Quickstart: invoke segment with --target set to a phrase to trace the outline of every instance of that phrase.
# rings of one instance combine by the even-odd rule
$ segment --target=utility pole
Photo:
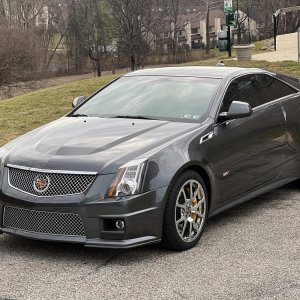
[[[238,41],[239,46],[241,43],[241,33],[240,29],[239,16],[239,0],[237,0],[237,9],[236,7],[237,15],[236,19],[237,21],[237,27]]]
[[[231,52],[231,32],[230,27],[235,25],[235,18],[232,0],[224,0],[224,11],[226,16],[227,34],[227,48],[229,57],[231,57],[232,53]]]
[[[277,48],[277,34],[278,18],[278,14],[276,17],[276,14],[273,14],[273,18],[274,32],[274,49],[276,52]]]
[[[209,31],[210,25],[209,27],[210,11],[209,0],[207,0],[207,1],[206,5],[207,4],[206,21],[206,54],[209,54],[210,52],[210,29]]]
[[[228,56],[230,57],[232,56],[231,49],[231,33],[230,26],[228,26],[227,33],[228,49]]]

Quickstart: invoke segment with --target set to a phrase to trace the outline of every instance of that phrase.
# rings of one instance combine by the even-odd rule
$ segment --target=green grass
[[[265,51],[260,50],[265,46],[270,43],[270,40],[264,40],[260,41],[257,41],[253,43],[255,45],[254,52],[252,53],[257,54],[267,52],[269,52],[269,50],[263,50]]]
[[[84,80],[44,89],[29,93],[10,99],[0,101],[0,146],[22,134],[58,118],[70,111],[72,102],[75,97],[81,95],[87,95],[91,94],[104,85],[118,76],[104,76],[101,78],[96,78]],[[282,62],[274,63],[263,61],[241,62],[233,60],[226,60],[225,63],[228,66],[251,67],[257,67],[267,69],[275,72],[279,72],[300,78],[300,63],[294,62]],[[215,65],[221,58],[213,59],[185,64],[183,65]]]
[[[44,89],[29,93],[13,98],[1,101],[0,102],[0,146],[26,132],[56,119],[62,116],[71,110],[72,101],[76,96],[83,95],[88,95],[94,92],[118,76],[104,76],[106,77],[83,80],[54,87]]]
[[[224,60],[226,66],[235,67],[257,68],[261,68],[274,72],[281,73],[300,78],[300,63],[292,61],[277,62],[257,61],[246,61],[228,60]],[[190,66],[207,66],[216,65],[220,58],[216,59],[212,59],[204,61],[194,62],[185,64],[183,65]]]

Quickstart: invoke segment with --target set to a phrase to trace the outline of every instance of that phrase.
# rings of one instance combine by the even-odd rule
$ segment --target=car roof
[[[215,67],[203,66],[196,66],[194,67],[169,67],[161,68],[145,69],[132,72],[125,75],[126,77],[139,76],[172,76],[179,77],[183,76],[186,77],[201,77],[218,78],[222,79],[227,77],[231,77],[234,75],[238,74],[258,72],[260,73],[265,71],[261,69],[232,67],[214,66]]]

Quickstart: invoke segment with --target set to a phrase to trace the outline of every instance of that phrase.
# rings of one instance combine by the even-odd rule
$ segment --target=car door
[[[234,197],[250,190],[276,178],[280,174],[286,137],[285,120],[280,101],[273,101],[267,81],[263,74],[252,74],[239,77],[232,81],[225,94],[220,112],[227,112],[232,101],[241,101],[249,103],[253,109],[253,114],[249,117],[223,122],[217,122],[214,133],[219,144],[219,153],[218,164],[220,188],[222,196],[221,202],[230,200]]]

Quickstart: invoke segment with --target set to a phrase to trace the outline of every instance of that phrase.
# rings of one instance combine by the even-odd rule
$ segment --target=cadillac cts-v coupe
[[[202,234],[207,219],[233,206],[300,178],[300,85],[298,79],[272,73],[259,69],[250,69],[219,67],[186,67],[143,70],[124,75],[106,86],[88,98],[78,96],[73,103],[74,109],[66,116],[32,131],[0,148],[0,232],[41,240],[81,243],[89,247],[126,248],[160,242],[169,249],[184,250],[196,245]]]

